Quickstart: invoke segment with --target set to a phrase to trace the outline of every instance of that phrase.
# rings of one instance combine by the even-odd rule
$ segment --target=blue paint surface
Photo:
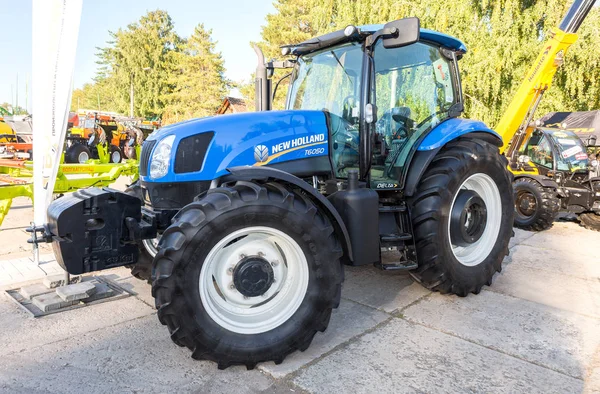
[[[323,111],[294,110],[296,111],[270,111],[235,114],[193,119],[161,128],[150,135],[147,140],[160,140],[170,135],[176,135],[172,150],[170,168],[168,174],[161,178],[153,179],[149,175],[141,177],[144,182],[179,182],[209,180],[225,175],[228,167],[272,164],[311,157],[325,156],[329,154],[328,145],[328,129]],[[197,172],[177,174],[173,172],[176,148],[183,138],[205,132],[214,132],[214,137],[209,145],[201,170]],[[258,161],[255,157],[255,150],[259,152]]]
[[[439,148],[448,142],[461,136],[462,135],[473,132],[484,132],[489,133],[497,137],[501,140],[501,137],[484,123],[480,121],[474,120],[455,118],[451,118],[441,123],[431,130],[427,136],[423,140],[417,150],[424,151],[431,150]]]

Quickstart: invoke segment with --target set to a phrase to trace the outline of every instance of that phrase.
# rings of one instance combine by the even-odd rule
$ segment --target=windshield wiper
[[[339,58],[334,52],[332,49],[331,53],[334,57],[337,62],[347,76],[351,84],[352,87],[353,85],[353,83],[350,75],[342,64]]]

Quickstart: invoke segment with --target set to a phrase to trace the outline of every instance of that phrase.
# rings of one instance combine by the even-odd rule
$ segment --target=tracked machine
[[[73,275],[126,265],[132,266],[136,276],[150,280],[160,322],[168,327],[173,342],[190,349],[194,358],[216,361],[220,369],[236,363],[252,368],[263,360],[281,363],[290,352],[307,349],[315,333],[327,329],[333,308],[339,306],[344,265],[375,265],[384,270],[407,271],[420,283],[431,290],[463,296],[480,291],[501,268],[512,232],[514,201],[506,158],[500,154],[501,137],[482,122],[460,118],[463,102],[458,61],[467,52],[463,43],[454,37],[420,28],[418,18],[407,18],[382,25],[354,26],[284,48],[285,62],[265,62],[260,49],[256,84],[257,112],[196,119],[165,127],[151,134],[143,146],[140,159],[140,181],[124,193],[106,188],[82,190],[53,202],[48,209],[48,223],[37,239],[52,242],[58,262]],[[273,69],[293,68],[285,111],[271,111]],[[382,253],[394,255],[395,261],[381,260]]]

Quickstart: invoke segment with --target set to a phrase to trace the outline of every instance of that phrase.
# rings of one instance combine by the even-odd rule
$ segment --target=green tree
[[[263,40],[259,43],[267,58],[279,57],[279,46],[300,42],[309,38],[343,28],[350,24],[357,25],[385,22],[409,16],[418,16],[421,20],[421,26],[456,36],[466,43],[468,52],[460,62],[466,109],[465,116],[480,119],[492,125],[498,121],[539,51],[549,31],[559,23],[570,3],[563,0],[547,0],[543,1],[527,0],[425,0],[421,1],[391,0],[276,0],[275,5],[276,12],[267,16],[267,22],[262,31]],[[582,27],[580,33],[580,41],[573,46],[567,55],[565,64],[555,78],[555,84],[544,99],[538,113],[538,117],[551,110],[587,110],[600,108],[600,52],[595,50],[600,44],[600,9],[595,7]],[[284,102],[281,98],[275,102],[275,108],[281,108]],[[283,85],[277,96],[285,96],[286,85]],[[277,72],[275,78],[284,74]]]
[[[174,66],[174,70],[169,76],[169,84],[173,87],[172,92],[165,97],[166,107],[164,112],[163,121],[169,123],[202,116],[213,115],[221,104],[223,99],[227,92],[230,84],[224,76],[224,62],[220,53],[216,51],[216,44],[211,38],[212,30],[206,30],[203,24],[199,24],[192,35],[185,43],[181,45],[181,50],[172,52],[172,57],[171,61]]]
[[[166,103],[166,98],[174,89],[169,77],[175,69],[173,52],[179,52],[182,41],[175,32],[172,21],[167,12],[159,10],[149,12],[137,22],[128,25],[126,29],[120,29],[116,32],[110,32],[112,39],[107,47],[101,48],[98,54],[100,68],[95,82],[108,90],[112,91],[111,107],[119,112],[129,113],[130,87],[133,83],[135,95],[135,105],[134,112],[136,116],[151,117],[161,116]]]

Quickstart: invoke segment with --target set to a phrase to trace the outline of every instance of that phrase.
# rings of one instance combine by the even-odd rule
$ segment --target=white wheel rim
[[[80,163],[85,163],[89,158],[89,154],[88,156],[87,152],[81,152],[78,157],[79,164]]]
[[[491,177],[486,174],[481,173],[477,173],[465,180],[455,195],[449,212],[452,212],[456,198],[461,190],[470,190],[476,192],[486,205],[487,215],[487,220],[485,230],[479,239],[473,243],[467,246],[452,245],[451,241],[450,226],[451,228],[450,217],[448,220],[448,238],[453,253],[456,259],[462,264],[466,266],[476,266],[485,260],[495,246],[500,229],[502,216],[502,205],[499,190],[496,184]]]
[[[116,151],[115,150],[112,154],[112,161],[113,163],[117,163],[120,162],[120,153]]]
[[[216,244],[207,255],[200,273],[199,288],[201,300],[204,308],[212,319],[222,327],[230,331],[242,334],[257,334],[269,331],[288,321],[300,306],[305,296],[309,280],[308,264],[304,253],[298,243],[285,233],[270,227],[250,227],[232,232]],[[274,281],[268,290],[262,295],[254,297],[246,297],[236,289],[233,283],[233,271],[241,259],[249,256],[259,256],[271,263]]]
[[[158,244],[160,239],[160,235],[153,239],[146,239],[142,240],[142,244],[143,244],[146,250],[151,256],[153,258],[155,257],[158,251]]]

